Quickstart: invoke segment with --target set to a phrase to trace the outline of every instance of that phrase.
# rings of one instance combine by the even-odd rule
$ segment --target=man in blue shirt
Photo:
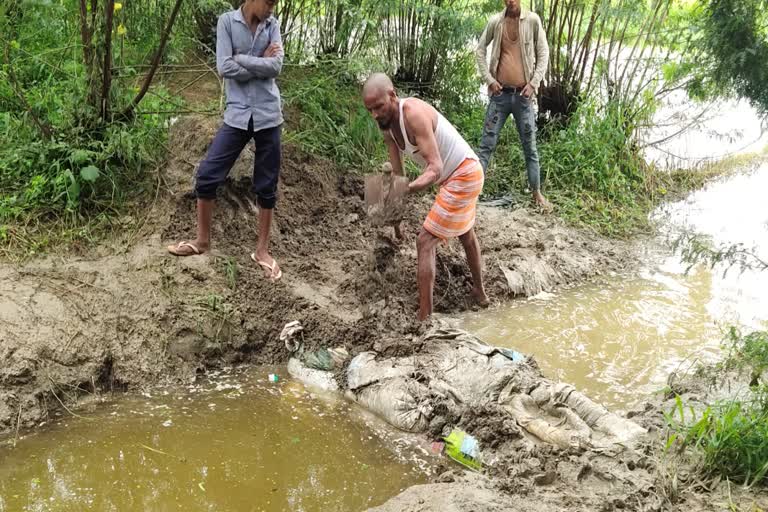
[[[192,242],[183,241],[168,247],[169,252],[180,257],[201,254],[210,248],[210,225],[217,188],[223,183],[242,150],[252,138],[255,143],[255,152],[252,189],[259,205],[259,233],[257,247],[251,258],[263,268],[267,277],[273,281],[280,279],[282,273],[276,261],[268,252],[270,228],[277,197],[277,188],[281,159],[281,126],[283,122],[280,95],[275,79],[282,69],[283,55],[279,24],[272,14],[277,0],[247,0],[240,8],[221,15],[218,20],[216,54],[218,72],[225,80],[227,101],[224,120],[197,172],[195,190],[197,198],[197,238]]]

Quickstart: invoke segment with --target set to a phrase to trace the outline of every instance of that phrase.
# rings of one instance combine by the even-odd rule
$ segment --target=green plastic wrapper
[[[480,471],[482,467],[479,444],[477,439],[460,429],[453,429],[447,437],[443,438],[445,442],[445,452],[450,458],[468,468],[475,471]]]

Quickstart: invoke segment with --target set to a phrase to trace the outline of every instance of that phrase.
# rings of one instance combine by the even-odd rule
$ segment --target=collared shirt
[[[546,73],[549,62],[549,49],[545,33],[539,16],[530,10],[523,8],[520,15],[519,30],[519,39],[522,45],[521,49],[523,69],[526,82],[532,85],[534,89],[538,88]],[[478,71],[485,82],[489,85],[497,81],[497,74],[500,57],[506,10],[491,17],[480,38],[475,54]],[[487,58],[487,46],[492,44],[490,62],[490,67]]]
[[[272,57],[263,57],[264,53],[271,44],[282,44],[278,21],[272,16],[261,22],[253,34],[244,18],[240,8],[223,14],[218,18],[216,52],[218,73],[224,78],[226,89],[226,109],[224,115],[224,121],[227,125],[244,130],[248,128],[249,121],[253,118],[253,131],[279,126],[283,122],[280,93],[275,80],[282,68],[283,58],[282,47],[278,56]]]

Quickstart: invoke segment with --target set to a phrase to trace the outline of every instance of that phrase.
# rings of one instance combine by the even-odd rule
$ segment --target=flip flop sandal
[[[263,261],[258,260],[255,255],[255,253],[251,253],[250,256],[252,260],[270,272],[269,280],[273,282],[277,282],[282,276],[282,270],[278,266],[276,259],[273,259],[273,264],[271,265]],[[277,274],[275,274],[275,268],[277,268]]]
[[[167,248],[170,253],[176,256],[185,257],[185,256],[198,255],[202,254],[202,252],[197,246],[190,242],[182,241],[177,244],[173,246],[168,246]],[[182,248],[188,248],[192,250],[192,253],[182,253],[178,250]]]

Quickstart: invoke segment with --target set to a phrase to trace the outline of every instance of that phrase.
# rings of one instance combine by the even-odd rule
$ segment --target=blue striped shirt
[[[226,88],[226,108],[223,121],[229,126],[245,130],[252,118],[254,131],[275,127],[283,123],[280,93],[275,80],[282,68],[283,60],[283,49],[276,57],[263,57],[264,53],[271,44],[277,43],[282,45],[278,21],[272,16],[261,22],[253,34],[244,18],[240,8],[223,14],[218,18],[216,51],[217,69],[224,81]]]

